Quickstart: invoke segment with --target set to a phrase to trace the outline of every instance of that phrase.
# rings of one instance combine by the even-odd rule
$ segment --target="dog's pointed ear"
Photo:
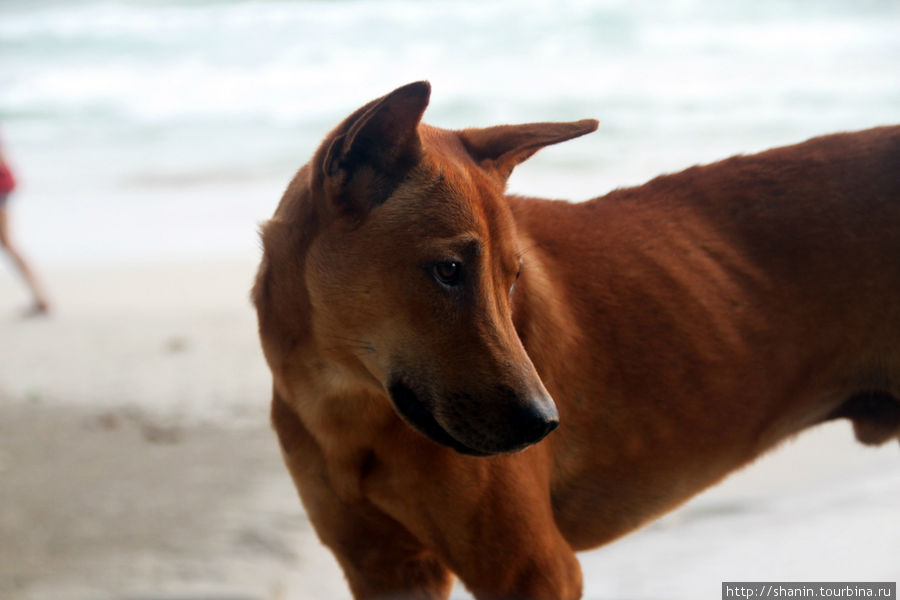
[[[325,141],[316,156],[316,169],[314,173],[326,194],[340,212],[360,216],[386,200],[406,174],[421,158],[422,146],[417,129],[430,97],[430,85],[426,80],[406,85],[362,107],[345,120]]]
[[[531,156],[543,147],[575,138],[596,131],[599,122],[592,118],[573,122],[537,123],[514,125],[505,125],[479,129],[467,129],[459,132],[459,136],[471,156],[485,169],[496,172],[504,180],[509,177],[514,167]]]

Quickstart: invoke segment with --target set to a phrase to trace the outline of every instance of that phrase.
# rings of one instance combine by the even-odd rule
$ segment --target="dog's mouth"
[[[493,453],[478,450],[470,447],[457,440],[440,425],[410,386],[406,384],[402,378],[394,379],[389,387],[389,391],[392,402],[403,418],[412,426],[427,437],[436,442],[451,448],[460,453],[475,456],[489,456]]]

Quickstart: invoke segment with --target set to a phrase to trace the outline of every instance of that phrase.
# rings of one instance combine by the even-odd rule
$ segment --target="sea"
[[[542,151],[512,175],[509,191],[579,201],[693,165],[833,132],[900,122],[900,2],[893,0],[685,0],[637,2],[629,0],[0,0],[0,140],[21,184],[9,202],[13,232],[26,254],[43,263],[127,263],[133,261],[206,260],[259,256],[258,225],[270,215],[292,174],[308,160],[325,134],[355,108],[409,81],[428,79],[434,89],[425,121],[446,128],[598,118],[598,132]]]

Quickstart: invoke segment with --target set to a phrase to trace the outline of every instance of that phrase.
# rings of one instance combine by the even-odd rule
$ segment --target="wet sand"
[[[294,491],[285,475],[273,437],[264,425],[231,429],[208,425],[179,426],[126,410],[89,410],[47,405],[41,402],[15,403],[0,398],[0,507],[0,598],[166,598],[165,593],[202,593],[224,598],[277,598],[280,572],[289,571],[298,558],[298,537],[308,533],[308,526],[296,503]]]
[[[47,319],[22,320],[19,313],[28,300],[9,270],[0,272],[0,596],[5,600],[88,600],[340,598],[347,594],[339,569],[312,532],[284,466],[267,418],[270,382],[259,348],[248,293],[253,271],[251,263],[200,263],[53,268],[44,273],[57,307]]]

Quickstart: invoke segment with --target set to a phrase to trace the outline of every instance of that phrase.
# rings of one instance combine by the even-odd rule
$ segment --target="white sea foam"
[[[194,230],[213,242],[210,252],[247,253],[250,235],[229,241],[228,233],[242,226],[250,230],[273,209],[279,190],[314,150],[322,136],[353,109],[405,82],[428,77],[435,87],[427,121],[445,127],[592,117],[602,120],[599,133],[543,152],[513,175],[512,191],[581,199],[695,163],[800,140],[813,135],[900,121],[899,37],[900,9],[895,2],[684,1],[661,3],[563,1],[412,1],[200,2],[102,1],[36,2],[23,0],[0,3],[0,118],[9,156],[23,181],[16,208],[20,232],[33,253],[47,260],[196,253],[197,243],[174,236],[117,246],[104,219],[82,219],[79,214],[140,213],[145,228],[161,228],[179,216],[161,210],[173,202],[210,203],[196,212],[217,212],[217,198],[245,194],[248,210],[233,211],[233,223],[220,230],[228,215]],[[55,223],[80,222],[78,244]],[[150,181],[157,200],[137,188]]]

